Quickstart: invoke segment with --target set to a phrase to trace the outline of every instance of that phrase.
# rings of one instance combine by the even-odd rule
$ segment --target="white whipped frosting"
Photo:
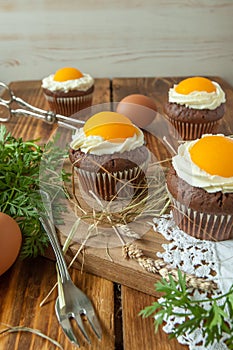
[[[42,80],[42,87],[51,91],[62,91],[67,92],[73,90],[86,91],[91,87],[92,87],[94,83],[94,80],[89,74],[83,73],[83,77],[77,79],[69,80],[61,82],[57,81],[54,80],[54,74],[52,74]]]
[[[144,144],[144,137],[143,132],[139,129],[135,127],[137,131],[133,136],[125,139],[121,142],[111,142],[107,140],[100,136],[96,136],[92,135],[86,136],[82,128],[78,129],[75,134],[71,143],[70,142],[70,147],[76,150],[79,149],[83,152],[101,156],[105,154],[112,154],[117,152],[122,153],[126,151],[130,151],[136,149]]]
[[[224,193],[233,193],[233,177],[228,177],[228,178],[216,175],[211,175],[206,172],[197,166],[192,160],[189,151],[192,147],[198,140],[193,141],[188,141],[182,144],[178,147],[178,151],[177,155],[173,157],[172,162],[173,166],[176,171],[177,175],[185,181],[192,186],[202,188],[208,192],[212,193],[220,191]],[[203,137],[207,136],[207,134],[202,136]]]
[[[201,91],[194,91],[188,94],[182,94],[178,93],[175,89],[177,85],[174,85],[174,87],[169,89],[168,96],[168,98],[169,102],[184,105],[189,108],[197,109],[201,110],[202,109],[206,109],[213,110],[220,106],[221,104],[226,102],[225,93],[217,82],[212,81],[212,82],[216,88],[216,91],[211,92]]]

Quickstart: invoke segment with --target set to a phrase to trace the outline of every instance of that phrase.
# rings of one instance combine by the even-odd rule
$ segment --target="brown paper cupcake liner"
[[[191,140],[199,138],[204,134],[211,133],[215,132],[217,130],[218,120],[216,121],[201,123],[197,123],[178,121],[171,118],[168,118],[170,122],[175,128],[178,132],[180,137],[184,140]]]
[[[57,112],[55,113],[63,115],[67,116],[71,116],[73,114],[74,114],[80,110],[90,107],[92,103],[93,93],[94,92],[91,93],[86,95],[71,97],[62,97],[50,96],[44,93],[45,96],[47,100],[52,111]]]
[[[105,172],[89,172],[79,168],[75,168],[78,175],[79,181],[82,189],[87,193],[91,191],[98,197],[107,201],[113,200],[115,198],[127,198],[131,196],[133,198],[139,189],[139,185],[145,181],[145,176],[144,171],[146,167],[146,163],[141,166],[136,166],[132,168],[119,171],[111,173]]]
[[[173,205],[172,210],[174,220],[179,228],[191,236],[202,240],[219,241],[227,240],[233,238],[233,215],[221,214],[216,214],[202,213],[197,211],[182,204],[175,199],[170,195],[171,200]]]

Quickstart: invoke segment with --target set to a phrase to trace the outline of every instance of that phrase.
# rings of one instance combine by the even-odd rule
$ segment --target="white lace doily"
[[[233,283],[233,270],[231,267],[233,263],[233,240],[218,242],[207,241],[196,239],[188,235],[178,228],[174,222],[171,215],[165,215],[159,218],[154,218],[153,221],[155,231],[163,235],[169,242],[168,244],[163,244],[164,251],[156,254],[161,258],[175,268],[180,268],[183,272],[196,275],[198,277],[205,277],[216,282],[219,287],[213,294],[216,295],[226,293]],[[204,346],[204,342],[201,327],[191,334],[184,334],[177,339],[182,344],[188,345],[190,350],[224,350],[228,349],[224,342],[228,335],[223,333],[222,341],[218,343],[216,342],[208,347]],[[167,333],[172,333],[175,325],[184,321],[178,318],[170,318],[166,323],[163,329]],[[193,294],[193,298],[199,300],[207,297],[207,292],[200,292],[196,289]],[[202,307],[208,307],[205,302]]]

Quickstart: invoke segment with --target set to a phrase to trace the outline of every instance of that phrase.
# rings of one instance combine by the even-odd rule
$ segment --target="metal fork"
[[[80,345],[73,331],[70,321],[71,317],[75,320],[79,328],[87,341],[91,343],[90,339],[84,327],[81,315],[85,315],[87,318],[94,332],[100,340],[102,336],[102,330],[91,302],[87,296],[77,287],[73,283],[70,276],[56,232],[53,220],[51,203],[50,198],[47,192],[40,191],[46,205],[46,215],[41,215],[40,220],[48,236],[57,260],[57,264],[61,281],[64,300],[64,304],[60,305],[61,298],[58,297],[55,304],[55,309],[57,318],[64,332],[69,339],[71,343],[79,347]]]

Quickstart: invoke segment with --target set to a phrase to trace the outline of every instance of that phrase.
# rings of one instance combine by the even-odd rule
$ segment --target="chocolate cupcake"
[[[131,123],[128,118],[120,114],[113,112],[100,112],[91,117],[85,124],[83,128],[79,129],[74,136],[73,140],[70,145],[69,156],[72,163],[78,175],[79,184],[86,194],[92,192],[98,197],[107,201],[128,196],[133,198],[137,193],[145,179],[145,173],[149,158],[149,152],[144,143],[144,137],[142,131]]]
[[[222,119],[225,112],[225,95],[219,84],[204,77],[192,77],[181,81],[180,83],[169,89],[168,96],[168,101],[164,107],[164,111],[168,119],[177,130],[180,137],[184,140],[192,140],[201,137],[203,134],[216,132],[218,127],[219,121]]]
[[[233,157],[233,139],[222,135],[203,135],[202,139],[186,142],[178,148],[178,154],[173,158],[172,162],[173,166],[170,170],[167,177],[167,186],[172,204],[172,211],[174,219],[179,228],[188,234],[196,238],[215,241],[220,241],[233,238],[233,165],[230,161]]]
[[[55,74],[52,74],[42,80],[42,86],[45,97],[49,104],[50,108],[53,112],[67,116],[70,116],[83,109],[91,106],[94,89],[94,80],[89,74],[81,73],[78,69],[68,67],[59,69]]]

